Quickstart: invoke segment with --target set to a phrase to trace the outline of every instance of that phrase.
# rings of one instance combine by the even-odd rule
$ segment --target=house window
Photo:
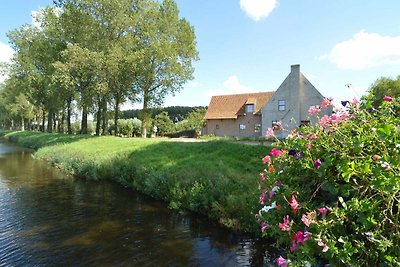
[[[286,107],[285,100],[279,100],[278,103],[278,110],[281,111],[285,111]]]
[[[246,125],[244,124],[240,124],[239,127],[240,132],[244,132],[246,129]]]
[[[218,123],[217,125],[216,123],[216,129],[219,129],[220,128]]]
[[[255,124],[255,130],[254,128],[255,133],[260,133],[261,131],[261,124]]]
[[[246,107],[246,113],[253,113],[254,111],[254,104],[247,104]]]

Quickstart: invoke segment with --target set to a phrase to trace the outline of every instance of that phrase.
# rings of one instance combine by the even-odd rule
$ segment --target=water
[[[1,141],[0,146],[0,266],[270,266],[269,257],[265,245],[258,241],[243,238],[198,216],[182,215],[168,209],[166,205],[133,191],[111,183],[93,182],[74,179],[49,166],[44,162],[32,159],[31,152]]]

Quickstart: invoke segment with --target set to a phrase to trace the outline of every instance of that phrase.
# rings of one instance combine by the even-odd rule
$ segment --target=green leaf
[[[348,209],[347,205],[341,196],[338,198],[343,207],[347,210]]]

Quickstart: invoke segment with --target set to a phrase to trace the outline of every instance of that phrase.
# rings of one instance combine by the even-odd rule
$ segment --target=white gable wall
[[[292,65],[290,74],[286,78],[275,93],[263,108],[262,111],[262,133],[264,135],[268,128],[272,127],[272,121],[281,121],[285,131],[275,134],[279,137],[286,137],[290,131],[290,130],[295,129],[300,125],[302,121],[311,121],[313,124],[317,122],[314,117],[310,118],[308,115],[308,110],[311,105],[321,105],[321,103],[324,98],[321,94],[307,79],[300,71],[300,65]],[[285,100],[285,110],[281,111],[278,108],[279,100]],[[326,113],[330,113],[329,109]]]

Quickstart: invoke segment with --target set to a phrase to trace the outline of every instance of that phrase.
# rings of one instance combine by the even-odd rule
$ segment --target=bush
[[[188,138],[195,138],[199,135],[198,134],[196,130],[185,130],[181,131],[172,133],[168,133],[163,136],[165,136],[171,138],[187,137]]]
[[[134,118],[132,119],[118,119],[118,133],[123,136],[130,137],[140,136],[141,134],[141,122],[138,118]],[[114,120],[109,120],[108,123],[109,123],[109,127],[108,128],[109,134],[114,135],[115,133],[115,129]]]
[[[281,257],[277,259],[278,266],[286,266],[290,261],[292,266],[304,266],[308,263],[315,264],[319,261],[330,263],[335,266],[399,266],[400,259],[399,254],[400,235],[399,220],[400,184],[399,170],[400,164],[400,121],[398,111],[400,106],[398,101],[386,96],[379,109],[374,109],[369,96],[361,103],[355,100],[350,103],[346,101],[342,102],[344,107],[332,115],[319,118],[319,125],[304,126],[298,131],[293,131],[286,140],[277,142],[271,152],[263,160],[267,167],[260,175],[260,196],[259,201],[262,207],[256,216],[264,236],[272,237],[277,240],[276,246],[284,250],[288,250],[287,259]],[[322,103],[323,107],[331,105],[331,100],[327,99]],[[319,112],[314,108],[313,113]]]
[[[173,131],[174,129],[174,124],[173,122],[166,111],[163,111],[156,116],[153,123],[157,128],[157,134],[161,136],[165,136],[165,134]]]

